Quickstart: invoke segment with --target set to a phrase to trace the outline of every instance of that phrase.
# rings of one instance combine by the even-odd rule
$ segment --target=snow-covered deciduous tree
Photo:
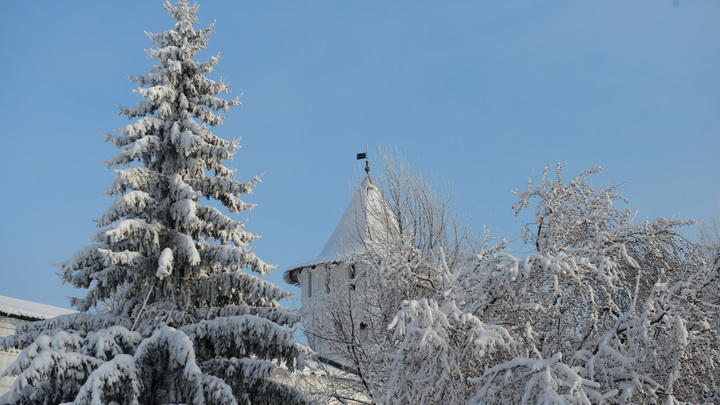
[[[522,343],[524,361],[513,360],[486,373],[480,402],[546,401],[550,397],[543,391],[549,382],[534,377],[527,363],[555,359],[577,375],[548,372],[560,390],[556,393],[568,403],[578,400],[577,388],[582,386],[583,403],[599,402],[601,398],[622,403],[697,401],[713,389],[705,385],[705,378],[719,375],[715,365],[718,354],[711,348],[720,342],[707,326],[717,314],[697,298],[702,284],[708,280],[708,269],[699,246],[685,239],[676,229],[691,222],[660,218],[637,223],[629,210],[619,210],[616,203],[624,201],[613,187],[593,189],[586,178],[600,169],[585,171],[565,185],[558,163],[556,180],[549,180],[547,167],[539,185],[520,193],[516,211],[526,207],[532,199],[537,199],[535,228],[524,233],[537,251],[520,259],[507,252],[498,253],[475,287],[477,301],[469,309],[484,319],[493,319],[512,326],[513,337]],[[525,385],[526,391],[508,389]]]
[[[221,404],[304,403],[304,396],[294,388],[272,381],[270,373],[279,362],[292,369],[301,363],[303,349],[284,326],[294,324],[295,316],[277,303],[289,293],[251,273],[263,275],[274,268],[256,257],[250,245],[258,236],[243,230],[244,221],[234,220],[220,209],[236,214],[254,207],[239,198],[251,192],[259,177],[243,183],[234,180],[234,171],[222,163],[232,158],[240,143],[215,137],[210,128],[222,124],[224,111],[239,104],[239,99],[224,99],[217,94],[230,92],[227,83],[206,78],[220,60],[216,56],[203,63],[193,57],[205,48],[213,27],[197,30],[197,6],[180,0],[173,4],[166,0],[164,5],[175,22],[174,28],[159,34],[147,34],[154,45],[147,53],[158,62],[147,74],[129,77],[143,101],[120,112],[134,122],[105,137],[120,150],[106,164],[120,169],[106,193],[117,198],[97,223],[100,229],[89,244],[60,265],[63,281],[88,290],[86,297],[71,301],[80,313],[19,326],[15,335],[0,340],[0,347],[25,349],[4,375],[18,376],[10,392],[0,398],[0,403],[156,404],[165,403]],[[101,313],[85,313],[107,302],[114,304]],[[203,198],[220,202],[213,205],[201,204]]]
[[[617,194],[617,187],[594,189],[587,178],[600,169],[585,171],[566,184],[558,164],[556,180],[548,179],[548,166],[538,186],[529,182],[527,191],[518,192],[517,211],[536,201],[536,222],[522,231],[534,252],[518,257],[502,243],[479,251],[476,264],[443,278],[452,282],[444,285],[443,293],[404,302],[391,325],[400,350],[396,350],[383,402],[391,405],[412,398],[413,403],[433,403],[450,398],[456,403],[489,404],[582,404],[711,403],[717,398],[720,378],[720,339],[718,335],[718,261],[707,262],[701,246],[684,238],[677,230],[691,222],[660,218],[636,223],[631,211],[618,209],[625,200]],[[423,382],[445,381],[442,385],[429,388]],[[463,329],[463,321],[473,320],[473,329]]]
[[[473,250],[477,243],[469,229],[468,222],[459,218],[457,203],[452,186],[446,182],[440,184],[417,166],[409,162],[405,154],[396,149],[393,151],[380,147],[377,154],[377,164],[379,168],[375,182],[398,225],[401,243],[413,247],[424,257],[433,257],[437,261],[443,261],[452,269],[462,266],[468,261],[468,252]]]

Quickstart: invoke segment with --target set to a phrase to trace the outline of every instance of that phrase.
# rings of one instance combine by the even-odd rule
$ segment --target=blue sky
[[[220,52],[223,58],[213,75],[229,77],[235,95],[242,94],[243,106],[231,110],[216,134],[226,138],[242,137],[242,147],[232,164],[241,180],[264,173],[263,182],[247,200],[259,206],[240,218],[249,218],[246,229],[264,236],[256,244],[256,253],[279,268],[269,279],[282,286],[282,271],[288,266],[315,258],[334,229],[359,179],[362,164],[354,160],[356,152],[396,146],[436,178],[453,182],[462,215],[471,216],[474,228],[488,224],[514,239],[527,218],[513,218],[511,189],[523,188],[530,174],[538,177],[546,163],[562,160],[568,177],[599,164],[607,169],[592,181],[597,185],[630,182],[621,189],[641,218],[662,216],[700,219],[720,213],[720,2],[715,0],[491,1],[205,1],[200,3],[201,26],[217,21],[205,58]],[[100,134],[127,124],[114,107],[139,102],[125,74],[139,74],[153,65],[142,50],[151,46],[143,31],[160,32],[172,26],[160,0],[29,2],[0,0],[4,22],[0,27],[3,61],[0,65],[0,173],[0,272],[0,295],[68,307],[67,297],[86,294],[62,285],[50,263],[61,262],[90,241],[96,220],[113,201],[102,194],[114,176],[100,161],[115,154]]]

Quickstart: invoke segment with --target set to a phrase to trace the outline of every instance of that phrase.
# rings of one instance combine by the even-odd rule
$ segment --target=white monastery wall
[[[4,316],[0,316],[0,338],[14,334],[15,330],[15,324],[25,322],[17,319]],[[4,351],[0,350],[0,373],[9,367],[17,358],[21,351]],[[15,378],[3,377],[0,380],[0,395],[6,394]]]

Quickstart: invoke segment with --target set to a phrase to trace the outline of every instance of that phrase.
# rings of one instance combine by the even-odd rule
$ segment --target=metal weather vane
[[[366,172],[368,176],[370,171],[369,162],[367,149],[367,145],[366,147],[366,152],[364,153],[358,153],[357,156],[357,160],[365,159],[366,161],[365,172],[366,170]]]

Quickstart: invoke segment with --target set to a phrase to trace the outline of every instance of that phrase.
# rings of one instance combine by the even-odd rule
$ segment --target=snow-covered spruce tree
[[[176,22],[172,29],[160,34],[147,34],[155,46],[146,52],[158,63],[145,75],[130,77],[143,101],[120,111],[134,122],[107,137],[120,151],[106,163],[112,167],[121,167],[106,194],[118,197],[98,222],[100,229],[89,244],[60,265],[63,281],[89,290],[86,297],[71,302],[81,313],[20,326],[15,335],[0,340],[0,347],[25,349],[16,362],[4,374],[18,377],[9,393],[0,398],[0,403],[80,403],[160,404],[164,403],[217,404],[305,403],[302,393],[270,379],[270,372],[279,362],[291,369],[299,365],[303,349],[294,342],[290,331],[282,327],[296,322],[293,314],[278,304],[288,293],[248,272],[263,274],[273,268],[254,256],[250,244],[257,236],[243,230],[243,222],[232,219],[213,206],[200,204],[201,198],[217,200],[233,215],[253,207],[239,199],[240,195],[250,193],[258,178],[243,183],[233,180],[234,171],[222,164],[238,150],[239,142],[223,140],[210,132],[210,128],[222,124],[223,112],[239,104],[238,99],[225,100],[216,95],[229,92],[227,83],[206,78],[218,62],[217,56],[204,63],[192,58],[205,47],[213,27],[195,31],[197,6],[190,6],[187,0],[180,0],[175,4],[166,1],[164,5]],[[101,314],[87,312],[106,301],[114,304]]]

